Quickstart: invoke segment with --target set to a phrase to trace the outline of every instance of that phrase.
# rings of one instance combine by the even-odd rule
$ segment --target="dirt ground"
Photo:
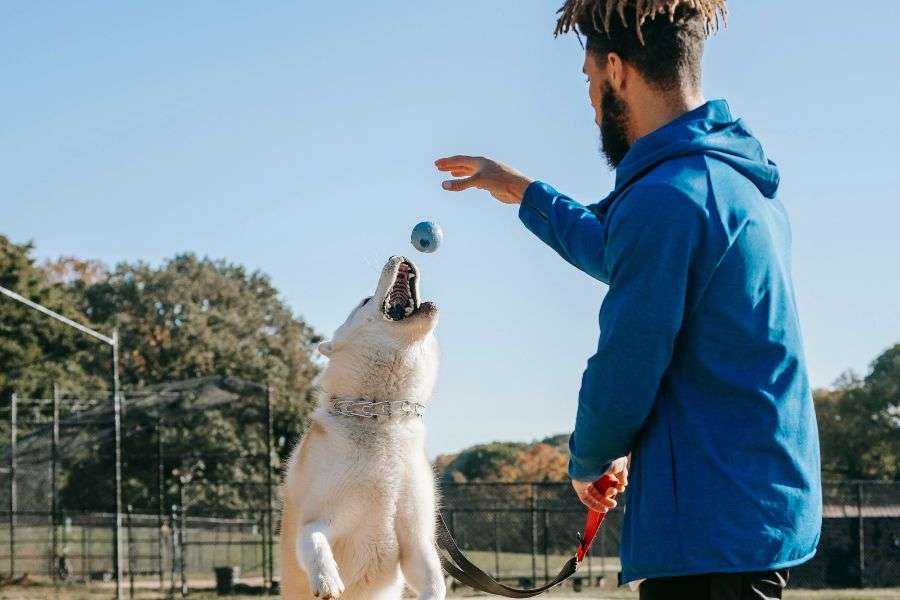
[[[0,588],[0,600],[103,600],[112,598],[109,588],[92,590],[82,587],[62,588],[56,591],[53,587],[33,586],[24,588]],[[788,590],[785,594],[786,600],[900,600],[900,588],[887,589],[847,590]],[[616,600],[632,600],[637,598],[637,594],[624,589],[599,590],[593,589],[578,593],[570,592],[539,596],[545,600],[603,599]],[[187,597],[191,600],[214,600],[222,597],[212,592],[193,592]],[[138,592],[134,597],[140,600],[161,600],[165,597],[153,592]],[[261,596],[227,596],[232,600],[250,600],[262,598]],[[484,595],[466,594],[450,596],[454,598],[488,598]]]

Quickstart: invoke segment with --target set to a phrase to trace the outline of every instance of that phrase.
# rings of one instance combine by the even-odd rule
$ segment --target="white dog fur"
[[[330,360],[318,379],[318,400],[308,428],[291,457],[285,476],[281,536],[281,595],[286,600],[329,598],[348,600],[379,600],[400,599],[406,582],[424,600],[444,599],[445,583],[435,543],[436,498],[434,476],[424,450],[425,428],[420,417],[403,415],[375,419],[332,414],[333,399],[403,400],[427,405],[436,382],[440,352],[433,331],[437,321],[437,309],[432,303],[418,303],[418,273],[414,264],[402,257],[392,257],[383,269],[374,295],[357,306],[328,342],[321,343],[318,350]]]

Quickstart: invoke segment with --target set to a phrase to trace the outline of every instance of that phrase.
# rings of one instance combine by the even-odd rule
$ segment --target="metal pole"
[[[128,568],[129,590],[129,598],[134,598],[134,572],[135,568],[134,561],[134,544],[132,522],[132,517],[133,507],[129,504],[127,507],[127,513],[126,522],[128,546]]]
[[[0,286],[0,293],[29,307],[55,319],[86,334],[111,345],[115,344],[114,337],[110,338],[72,320],[67,318],[62,315],[24,297],[6,288]]]
[[[859,580],[859,587],[865,587],[865,539],[863,509],[863,501],[864,491],[862,482],[857,482],[856,486],[858,523],[858,558]]]
[[[81,580],[86,582],[89,581],[89,572],[87,566],[87,540],[86,535],[89,530],[85,522],[82,522],[81,529],[80,545],[81,547]]]
[[[58,462],[59,428],[59,414],[60,396],[58,383],[53,383],[51,452],[51,534],[52,546],[50,565],[52,582],[56,585],[58,581],[56,565],[59,553],[58,544],[58,534],[57,530],[58,524],[57,514],[58,508],[58,489],[57,484]]]
[[[536,484],[532,483],[531,486],[531,555],[532,577],[532,586],[537,586],[537,566],[536,562],[537,546],[537,495]]]
[[[500,550],[498,518],[499,513],[496,509],[493,513],[493,524],[494,546],[494,576],[497,580],[500,576],[499,556]]]
[[[122,465],[121,402],[119,374],[118,331],[114,329],[112,339],[112,378],[114,429],[114,471],[115,493],[114,552],[116,590],[116,600],[123,600],[123,564],[122,531],[123,510],[122,489]]]
[[[87,562],[87,566],[85,569],[85,581],[90,581],[90,577],[93,566],[93,556],[90,554],[93,548],[92,533],[92,528],[88,521],[82,529],[82,535],[86,537],[85,545],[87,549],[84,554]]]
[[[16,526],[17,498],[17,484],[16,480],[17,470],[16,460],[17,442],[17,396],[14,392],[11,397],[10,414],[10,453],[9,466],[10,470],[9,499],[10,519],[9,521],[10,575],[11,580],[15,575],[15,554],[16,550],[15,546]]]
[[[170,525],[171,558],[170,565],[170,585],[169,596],[174,597],[176,586],[176,561],[178,557],[178,547],[179,543],[177,538],[178,534],[178,506],[173,504],[171,512]]]
[[[273,540],[274,536],[273,517],[273,479],[272,474],[273,462],[272,458],[273,422],[272,400],[273,394],[271,385],[267,385],[266,392],[266,465],[267,501],[267,541],[266,586],[269,594],[273,586]]]
[[[120,545],[121,539],[120,535],[122,516],[121,485],[121,453],[120,408],[118,362],[118,336],[115,330],[112,337],[108,337],[94,330],[72,320],[17,293],[4,287],[0,286],[0,294],[10,298],[69,326],[83,333],[108,344],[112,347],[113,387],[113,398],[115,433],[116,455],[115,467],[116,473],[116,512],[114,538],[115,545],[116,579],[116,600],[122,600],[122,554]],[[11,521],[11,550],[15,550],[12,536],[15,532]],[[14,503],[14,493],[11,497],[11,507]],[[14,567],[14,562],[11,558],[11,567]],[[10,486],[14,492],[14,482]],[[13,475],[11,482],[15,479]]]
[[[188,593],[188,586],[186,576],[186,533],[187,526],[186,521],[187,517],[186,512],[185,499],[184,482],[179,485],[180,519],[180,530],[179,534],[180,560],[181,593],[182,597],[186,597]]]
[[[160,592],[164,592],[164,575],[163,571],[164,559],[164,518],[163,514],[165,510],[164,499],[164,465],[162,453],[161,411],[157,408],[155,423],[156,440],[157,482],[156,480],[157,494],[157,562]]]
[[[545,508],[543,511],[543,537],[544,541],[543,545],[544,557],[544,582],[545,584],[550,581],[549,574],[549,561],[548,557],[549,551],[549,513]]]

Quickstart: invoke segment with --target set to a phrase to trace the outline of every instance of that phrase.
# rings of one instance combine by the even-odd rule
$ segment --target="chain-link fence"
[[[55,385],[52,398],[12,398],[0,411],[0,573],[7,570],[10,580],[26,575],[31,579],[56,582],[75,581],[112,588],[116,573],[116,538],[121,540],[124,584],[130,595],[144,587],[167,593],[185,593],[192,587],[213,587],[215,568],[229,568],[248,591],[270,591],[274,589],[278,469],[272,430],[272,397],[268,387],[234,378],[213,377],[167,384],[122,393],[120,469],[124,511],[119,520],[115,513],[116,456],[113,405],[110,396],[66,393]]]
[[[51,399],[12,398],[0,411],[0,573],[49,581],[79,581],[113,589],[116,537],[120,538],[126,591],[150,588],[169,594],[216,586],[216,575],[233,580],[239,574],[243,590],[270,593],[277,591],[278,480],[280,468],[276,449],[292,443],[272,440],[272,397],[266,386],[231,378],[206,378],[123,393],[121,479],[125,511],[117,528],[114,495],[116,459],[111,398],[100,395],[54,393]],[[531,587],[550,580],[574,551],[585,513],[567,482],[523,483],[443,483],[441,489],[443,515],[457,542],[472,560],[504,583]],[[824,517],[822,538],[816,558],[792,571],[792,587],[900,587],[900,482],[828,482],[824,487]],[[627,494],[608,516],[586,562],[573,579],[574,588],[617,585],[620,531]]]
[[[577,543],[576,534],[584,525],[584,510],[567,482],[537,483],[456,483],[443,485],[443,514],[458,543],[482,568],[504,582],[522,585],[536,585],[549,580],[572,554]],[[792,569],[791,586],[808,588],[887,587],[900,586],[900,482],[847,481],[826,483],[823,490],[824,514],[821,539],[816,556],[805,564]],[[591,553],[592,558],[579,574],[584,580],[577,585],[615,585],[619,569],[618,554],[623,511],[627,505],[627,492],[619,501],[619,506],[608,514]]]

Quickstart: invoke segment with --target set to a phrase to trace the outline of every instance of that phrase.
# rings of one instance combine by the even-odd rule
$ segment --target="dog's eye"
[[[372,298],[371,296],[362,300],[362,301],[359,306],[359,308],[360,308],[366,305]]]

